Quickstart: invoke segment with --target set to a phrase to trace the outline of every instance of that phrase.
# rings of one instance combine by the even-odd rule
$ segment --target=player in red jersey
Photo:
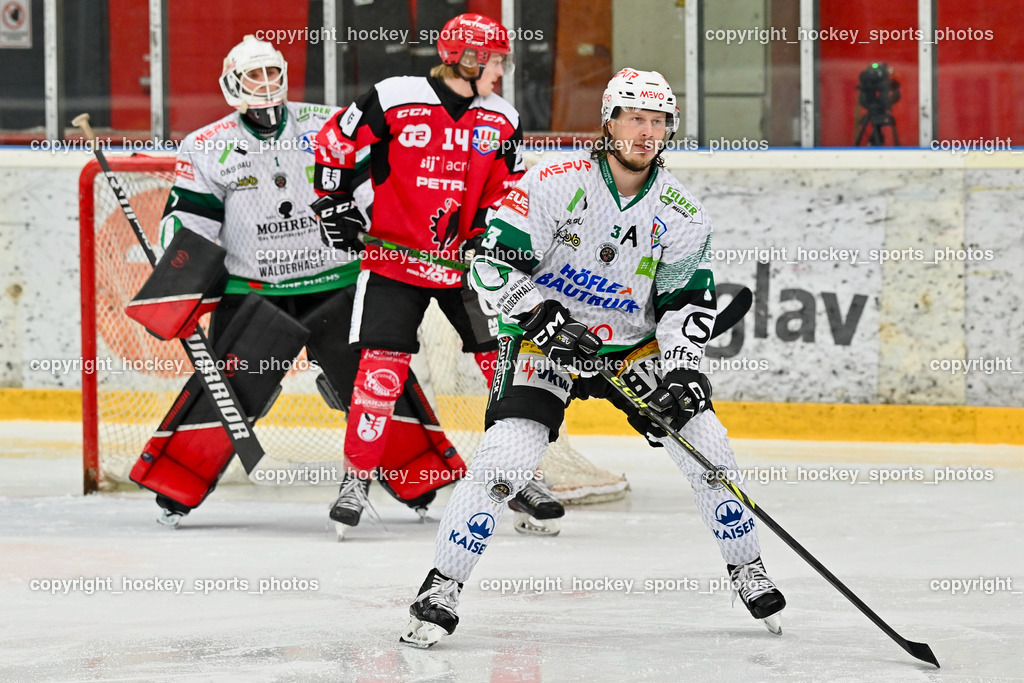
[[[326,124],[317,137],[315,188],[320,197],[312,206],[320,217],[323,242],[334,248],[361,251],[360,232],[450,259],[461,259],[485,230],[488,210],[496,208],[524,172],[519,115],[513,106],[494,92],[498,81],[512,70],[508,31],[498,22],[478,14],[462,14],[447,22],[436,44],[442,63],[432,69],[430,77],[395,77],[382,80]],[[474,296],[465,297],[459,271],[370,244],[364,249],[353,314],[350,340],[362,353],[355,383],[345,444],[353,478],[334,507],[353,526],[359,521],[370,479],[380,464],[388,438],[400,438],[404,423],[392,419],[395,403],[405,381],[412,354],[418,351],[417,331],[430,300],[434,298],[462,339],[463,351],[473,353],[488,383],[493,379],[497,329],[474,331],[472,317],[484,318]],[[370,172],[375,192],[371,224],[367,227],[353,197],[356,150],[370,146]],[[560,517],[565,511],[551,497],[545,504],[531,506],[535,518]]]

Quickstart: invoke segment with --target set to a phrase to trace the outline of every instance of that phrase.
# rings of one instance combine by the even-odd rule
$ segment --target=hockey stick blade
[[[740,291],[738,291],[726,307],[717,314],[711,336],[711,338],[715,338],[723,334],[740,322],[749,310],[752,304],[753,298],[751,290],[744,286]]]
[[[180,340],[185,352],[200,378],[207,393],[215,407],[219,419],[247,474],[251,473],[265,453],[251,427],[251,421],[247,419],[230,382],[223,378],[215,366],[215,353],[199,325],[189,338]],[[157,259],[156,254],[130,203],[128,196],[118,176],[114,174],[100,147],[96,142],[96,136],[89,123],[89,114],[83,113],[73,119],[72,124],[80,128],[87,139],[93,143],[94,154],[136,237],[152,266],[156,265]],[[225,396],[226,400],[213,401],[212,396]]]
[[[681,445],[693,459],[735,495],[737,499],[782,540],[887,635],[913,657],[939,667],[939,662],[927,644],[910,641],[899,634],[883,620],[841,581],[749,497],[716,466],[694,447],[659,414],[655,412],[620,378],[602,368],[597,371],[616,391],[636,406],[644,415]]]

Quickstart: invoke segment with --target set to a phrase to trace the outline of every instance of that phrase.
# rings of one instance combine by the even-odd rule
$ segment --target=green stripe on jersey
[[[269,296],[309,294],[344,288],[355,283],[360,269],[360,261],[356,260],[346,264],[314,275],[297,278],[277,283],[271,283],[230,276],[225,292],[227,294],[246,294],[252,291]]]
[[[532,270],[539,264],[539,260],[534,252],[530,235],[522,231],[515,226],[501,219],[495,218],[490,222],[483,241],[483,246],[488,249],[498,248],[510,251],[517,251],[526,257]]]

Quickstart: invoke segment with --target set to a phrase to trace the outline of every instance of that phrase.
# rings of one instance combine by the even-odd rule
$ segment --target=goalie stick
[[[884,621],[840,580],[800,544],[735,484],[727,476],[725,470],[714,465],[693,446],[660,415],[651,409],[622,379],[601,367],[598,372],[617,391],[639,409],[641,413],[678,442],[697,463],[706,470],[709,476],[731,490],[738,500],[835,588],[887,635],[913,657],[940,667],[939,663],[928,644],[907,640]]]
[[[214,351],[199,325],[189,338],[180,340],[187,356],[200,377],[209,396],[224,396],[225,399],[213,400],[220,421],[247,473],[251,473],[265,453],[251,428],[251,424],[241,408],[234,390],[229,381],[216,369]],[[111,169],[100,147],[96,142],[96,136],[89,123],[89,114],[83,113],[73,119],[72,125],[81,128],[86,138],[92,143],[95,156],[128,221],[151,265],[155,266],[157,261],[156,254],[136,216],[121,181]]]
[[[746,315],[752,304],[752,291],[748,288],[743,286],[734,296],[727,306],[717,313],[713,330],[710,338],[716,338],[734,326]],[[464,272],[469,271],[469,266],[463,262],[443,258],[433,253],[378,238],[362,232],[358,238],[365,244],[372,245],[406,254],[421,260]]]

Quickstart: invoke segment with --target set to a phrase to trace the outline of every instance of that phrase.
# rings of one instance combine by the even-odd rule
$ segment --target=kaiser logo
[[[739,503],[733,500],[722,502],[716,509],[715,514],[716,521],[725,526],[730,527],[736,526],[742,518],[743,514],[743,510]]]
[[[472,145],[475,150],[482,155],[486,155],[499,149],[501,144],[500,139],[500,132],[497,128],[490,126],[476,126],[473,131]]]
[[[718,505],[715,511],[715,520],[726,529],[722,530],[718,529],[714,530],[715,536],[720,539],[732,540],[740,538],[753,532],[755,524],[752,518],[741,524],[744,512],[739,502],[735,500],[728,500]]]
[[[431,130],[429,124],[417,124],[415,125],[409,125],[405,126],[399,136],[399,141],[403,146],[423,148],[428,144],[431,138]]]
[[[483,542],[492,536],[495,525],[494,518],[488,513],[478,513],[471,518],[467,523],[467,527],[472,537]]]
[[[495,526],[494,518],[489,513],[477,513],[467,521],[468,536],[454,529],[450,531],[448,541],[474,554],[480,555],[487,546],[485,541],[492,536]]]
[[[360,416],[357,432],[360,439],[365,442],[372,442],[379,438],[382,434],[387,421],[387,416],[377,416],[367,413],[365,413]]]
[[[528,217],[529,209],[529,194],[516,188],[511,191],[502,202],[502,205],[507,207],[518,213],[524,217]]]

